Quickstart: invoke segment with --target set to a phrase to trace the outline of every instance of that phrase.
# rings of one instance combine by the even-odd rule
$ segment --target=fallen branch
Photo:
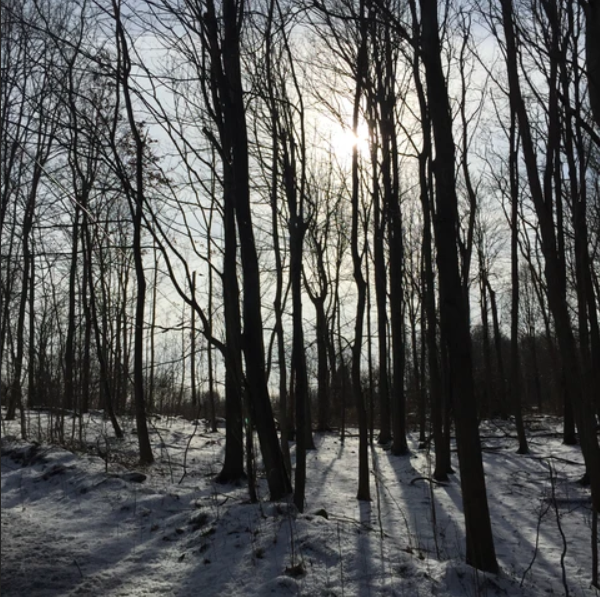
[[[575,466],[584,466],[586,465],[582,462],[573,461],[556,455],[543,456],[523,455],[524,458],[526,458],[543,461],[548,460],[555,460],[567,464]]]
[[[449,484],[445,482],[438,481],[432,478],[423,476],[419,476],[421,477],[416,477],[412,479],[409,483],[410,485],[414,485],[417,481],[427,481],[432,484],[434,484],[440,486],[447,487]]]
[[[586,505],[591,504],[591,495],[586,497],[546,497],[542,499],[547,503],[554,504],[557,506],[576,505]]]

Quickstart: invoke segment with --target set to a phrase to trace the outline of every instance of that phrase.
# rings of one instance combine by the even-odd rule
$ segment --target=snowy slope
[[[335,596],[448,596],[493,595],[523,596],[564,595],[562,556],[570,596],[599,595],[591,586],[590,493],[575,482],[584,473],[579,449],[561,445],[557,421],[539,417],[531,433],[532,455],[518,457],[510,424],[487,423],[482,429],[490,509],[501,572],[498,576],[481,574],[464,564],[464,536],[458,473],[447,486],[430,484],[430,456],[410,437],[411,457],[394,457],[377,445],[371,452],[371,503],[360,503],[355,499],[358,439],[352,435],[342,444],[337,434],[316,435],[317,450],[308,454],[307,507],[300,516],[289,503],[268,503],[265,481],[260,479],[261,503],[249,504],[245,487],[214,485],[213,478],[220,468],[224,444],[224,429],[215,434],[181,419],[156,420],[152,432],[157,463],[145,471],[134,467],[135,435],[116,442],[99,412],[85,418],[83,435],[90,449],[87,453],[17,441],[18,426],[3,422],[2,459],[2,596],[203,596],[259,597],[272,595]],[[49,428],[46,414],[36,414],[39,430]],[[148,476],[141,483],[131,479],[132,470]]]

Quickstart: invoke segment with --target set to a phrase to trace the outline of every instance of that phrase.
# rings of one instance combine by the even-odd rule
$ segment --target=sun
[[[371,137],[369,127],[366,121],[361,119],[356,130],[352,128],[351,116],[347,114],[336,119],[318,113],[312,123],[314,127],[314,135],[320,149],[344,164],[348,164],[351,160],[354,148],[358,150],[359,154],[366,157],[370,154]]]
[[[369,149],[369,139],[370,137],[367,124],[363,122],[356,131],[349,127],[340,128],[334,132],[331,139],[331,143],[334,153],[340,157],[350,157],[355,147],[361,153],[366,153]]]

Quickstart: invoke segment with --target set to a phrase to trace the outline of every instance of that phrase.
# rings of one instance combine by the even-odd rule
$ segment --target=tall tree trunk
[[[486,279],[492,314],[492,322],[494,337],[494,346],[496,354],[497,371],[498,379],[498,391],[496,394],[500,416],[506,419],[507,415],[506,404],[507,396],[504,360],[502,348],[502,337],[500,327],[496,297],[496,293],[491,286],[488,276]]]
[[[498,572],[487,499],[480,441],[478,432],[472,372],[472,363],[468,303],[462,288],[457,248],[458,218],[458,202],[456,192],[454,146],[451,113],[442,66],[437,14],[437,2],[433,0],[421,0],[422,50],[435,143],[436,156],[434,166],[436,185],[436,210],[435,227],[438,265],[440,280],[441,321],[447,343],[453,404],[455,413],[456,437],[460,467],[466,532],[466,562],[480,569],[494,573]]]
[[[308,404],[308,381],[302,319],[302,251],[306,225],[303,218],[302,205],[302,197],[297,198],[296,179],[296,170],[292,142],[292,147],[289,155],[290,161],[284,173],[286,192],[290,213],[290,218],[288,227],[290,236],[290,277],[292,288],[292,319],[293,331],[292,367],[295,384],[297,437],[296,446],[296,463],[294,497],[294,503],[299,512],[304,512],[304,498],[306,479],[306,452],[308,445],[308,425],[310,420],[307,416]]]
[[[245,17],[244,5],[234,0],[223,0],[223,26],[224,32],[222,49],[224,82],[223,95],[228,97],[224,105],[224,116],[225,134],[231,150],[231,162],[225,166],[225,175],[230,180],[240,244],[243,284],[243,315],[244,333],[242,342],[246,368],[246,389],[251,404],[264,462],[271,500],[278,500],[290,492],[291,488],[275,427],[271,403],[267,387],[261,304],[259,267],[253,228],[250,203],[248,141],[242,82],[240,55],[240,38]],[[214,5],[212,11],[214,17]]]
[[[136,293],[134,351],[134,397],[137,433],[140,453],[140,461],[144,464],[151,464],[154,460],[149,438],[146,413],[144,369],[144,319],[147,283],[145,277],[142,249],[142,230],[145,195],[144,185],[146,144],[142,136],[135,118],[130,89],[130,78],[131,64],[127,39],[121,18],[119,0],[113,0],[113,4],[119,59],[119,75],[123,93],[128,122],[135,144],[135,183],[131,186],[127,183],[128,196],[133,222],[133,254],[136,278]]]
[[[208,305],[207,334],[209,341],[207,342],[208,360],[209,404],[210,410],[209,414],[211,430],[214,434],[218,431],[216,406],[217,394],[215,386],[213,356],[213,345],[210,339],[213,334],[213,320],[214,272],[213,268],[209,266],[208,277]],[[231,423],[230,437],[234,444],[233,453],[229,453],[230,461],[234,462],[231,469],[234,474],[243,475],[242,419],[242,399],[234,393],[231,397],[233,401],[231,419],[226,418],[226,426]],[[210,185],[212,198],[217,196],[216,179],[214,168],[215,160],[215,150],[211,147],[211,176]],[[212,263],[212,245],[213,211],[211,209],[208,228],[210,236],[207,249],[209,263]],[[236,315],[239,324],[239,290],[236,285],[231,291],[238,305]],[[236,253],[236,242],[233,238],[233,261],[230,265],[233,269],[235,275]],[[238,384],[242,385],[241,373],[237,372]],[[238,336],[235,346],[240,350],[240,340]],[[225,356],[227,368],[226,345],[223,354]],[[223,275],[223,293],[225,296],[224,284]],[[235,233],[235,224],[232,232]],[[227,330],[227,320],[225,326]]]
[[[79,202],[76,203],[71,239],[72,239],[71,261],[69,275],[68,317],[64,359],[65,365],[65,382],[64,399],[63,404],[65,409],[72,409],[74,404],[74,373],[75,353],[76,313],[77,272],[79,231],[80,209]]]
[[[421,366],[419,360],[419,350],[417,336],[417,314],[419,310],[419,305],[414,306],[414,295],[407,300],[409,311],[410,332],[412,359],[412,376],[414,388],[414,392],[417,402],[419,429],[419,442],[422,446],[426,441],[426,403],[424,394],[422,393],[421,376]],[[415,285],[413,282],[411,292],[415,294]]]
[[[154,274],[152,284],[151,315],[149,335],[149,350],[148,361],[149,375],[146,398],[148,412],[156,411],[155,399],[156,365],[156,325],[157,313],[159,272],[159,264],[160,254],[156,245],[153,248],[153,258]]]
[[[291,457],[289,445],[290,435],[290,420],[288,399],[287,376],[287,367],[285,351],[283,318],[284,312],[284,291],[283,264],[279,231],[279,210],[278,206],[280,182],[279,161],[279,136],[277,132],[278,120],[278,109],[274,88],[275,78],[273,72],[273,36],[272,31],[275,7],[275,2],[271,1],[269,5],[267,31],[265,35],[266,53],[265,57],[267,81],[269,96],[269,109],[272,129],[271,144],[271,181],[270,195],[271,219],[273,246],[276,273],[275,294],[273,302],[275,320],[274,331],[277,343],[277,358],[279,373],[279,409],[280,443],[283,457],[288,475],[292,473]]]
[[[92,321],[90,313],[88,289],[88,278],[91,274],[89,264],[85,256],[85,246],[82,240],[82,247],[84,255],[82,262],[82,279],[80,291],[83,309],[84,328],[83,341],[83,352],[81,382],[81,401],[80,412],[83,414],[89,412],[91,387],[91,354],[92,332]]]
[[[313,303],[316,313],[317,357],[317,401],[318,405],[317,424],[317,430],[322,432],[331,430],[330,421],[331,414],[329,372],[328,362],[329,358],[328,351],[328,333],[327,318],[325,310],[324,299],[320,297]]]
[[[341,308],[340,291],[341,253],[338,253],[338,257],[336,263],[336,274],[334,288],[334,312],[337,335],[337,347],[340,358],[340,364],[338,370],[338,390],[341,394],[341,418],[340,441],[343,446],[345,441],[346,429],[346,410],[347,384],[346,363],[342,344],[341,323]]]
[[[509,135],[509,167],[511,211],[511,334],[510,342],[511,346],[510,361],[510,394],[513,412],[515,416],[519,445],[518,454],[527,454],[529,450],[523,421],[522,408],[522,390],[519,345],[519,280],[518,247],[518,231],[519,221],[518,216],[519,196],[518,163],[516,123],[513,113],[511,120]]]
[[[421,423],[422,431],[420,430],[420,447],[425,447],[426,441],[427,441],[426,434],[427,392],[426,376],[427,368],[426,364],[427,356],[426,326],[427,326],[425,305],[423,293],[421,293],[421,315],[420,338],[420,361],[421,365],[420,370],[420,398],[422,413],[422,419]]]
[[[234,209],[229,180],[225,179],[224,184],[224,256],[222,282],[223,286],[225,331],[226,340],[225,353],[225,407],[226,429],[225,457],[222,469],[217,477],[217,482],[228,483],[239,480],[244,474],[243,409],[243,391],[244,385],[242,368],[240,295],[237,272],[237,244]],[[252,471],[248,470],[249,480],[252,483]]]
[[[593,262],[591,258],[587,217],[588,186],[587,182],[589,153],[582,129],[581,122],[575,118],[571,110],[572,103],[576,111],[582,112],[581,83],[581,70],[575,51],[573,58],[569,63],[566,58],[559,63],[561,96],[566,108],[563,128],[564,146],[568,168],[569,193],[571,201],[571,214],[574,232],[576,285],[578,308],[579,342],[588,386],[586,390],[595,400],[596,414],[600,415],[600,370],[591,364],[600,362],[600,332],[598,318],[598,306],[592,279]],[[597,84],[600,85],[600,58],[596,56],[597,66],[590,66],[590,56],[588,52],[588,80],[595,78],[592,73],[596,69]],[[589,14],[596,10],[596,18],[600,26],[600,2],[589,3]],[[573,7],[569,3],[567,7],[569,22],[571,26],[574,20]],[[556,28],[558,19],[552,18],[552,23]],[[597,52],[600,52],[600,45],[596,40]],[[590,98],[593,93],[590,88]]]
[[[551,198],[544,191],[540,182],[536,155],[527,111],[521,90],[518,71],[519,60],[514,29],[512,0],[501,0],[504,33],[506,41],[506,60],[509,82],[511,109],[517,114],[522,141],[524,159],[531,193],[539,223],[545,262],[545,276],[548,287],[548,301],[554,318],[557,338],[560,348],[567,387],[568,397],[572,402],[586,468],[590,476],[592,491],[593,508],[600,511],[600,450],[595,428],[595,414],[591,398],[582,385],[583,373],[576,342],[571,326],[566,296],[566,283],[557,248],[552,209]],[[552,129],[558,122],[552,120],[548,140],[549,150],[557,132]]]
[[[196,310],[192,307],[191,311],[190,338],[191,342],[190,351],[190,376],[191,400],[193,409],[196,410],[198,405],[197,380],[196,364],[197,356],[196,327]],[[195,297],[196,283],[196,274],[195,270],[192,274],[192,279],[190,291],[192,297]]]
[[[433,476],[437,481],[448,481],[448,474],[452,472],[449,444],[444,434],[443,419],[443,384],[440,361],[440,352],[438,348],[437,329],[436,296],[433,263],[432,230],[432,217],[434,210],[432,195],[433,191],[432,175],[429,166],[432,159],[432,144],[430,111],[427,105],[427,99],[420,73],[421,65],[421,57],[419,52],[415,51],[413,61],[413,74],[418,97],[423,135],[423,147],[419,155],[419,176],[420,196],[423,218],[422,255],[423,253],[422,282],[428,363],[432,426],[435,452],[435,464]],[[415,0],[411,0],[410,5],[413,23],[412,31],[415,38],[420,34],[416,4]]]
[[[83,204],[82,209],[84,214],[83,231],[84,254],[87,262],[86,265],[88,273],[87,279],[89,296],[86,303],[90,310],[86,315],[92,323],[97,356],[100,369],[100,381],[102,400],[102,404],[109,416],[116,437],[121,438],[124,436],[114,411],[113,398],[110,383],[109,369],[103,344],[103,340],[104,336],[101,329],[98,312],[96,292],[92,275],[93,267],[93,259],[92,238],[88,221],[89,214],[86,212],[87,206]]]
[[[28,358],[27,375],[28,381],[27,386],[28,390],[27,395],[28,398],[27,403],[30,408],[34,406],[38,401],[39,393],[41,366],[42,353],[38,349],[35,335],[36,329],[35,321],[36,317],[35,299],[36,295],[35,272],[35,247],[33,235],[30,242],[31,246],[30,259],[26,261],[27,267],[26,275],[29,277],[28,290],[28,296],[27,300],[29,305],[28,332]],[[61,423],[60,430],[61,434],[63,427]],[[61,404],[57,401],[57,408]],[[64,417],[64,413],[61,413],[60,417]],[[63,435],[59,436],[62,442]]]
[[[586,16],[586,61],[590,102],[591,107],[596,126],[600,128],[600,37],[597,32],[600,31],[600,0],[580,0]]]
[[[366,283],[362,271],[362,259],[359,249],[360,187],[359,170],[359,153],[358,144],[354,144],[352,150],[351,243],[351,250],[353,266],[353,275],[357,289],[357,301],[354,331],[354,341],[352,347],[352,391],[357,411],[359,431],[359,473],[357,499],[366,501],[370,501],[370,492],[368,454],[368,429],[366,409],[361,384],[361,360],[363,348],[363,333],[366,299]],[[359,15],[359,46],[357,51],[356,68],[356,86],[354,94],[352,120],[352,126],[355,133],[358,129],[361,101],[367,65],[367,26],[368,22],[365,12],[365,0],[360,0]]]
[[[389,380],[387,365],[388,357],[387,334],[387,276],[384,249],[384,243],[386,224],[386,220],[381,204],[381,195],[377,178],[377,141],[374,137],[372,141],[372,158],[373,180],[371,194],[374,215],[373,220],[374,229],[373,236],[375,294],[377,317],[377,340],[379,371],[378,389],[380,424],[378,443],[383,444],[388,444],[392,440]],[[401,312],[397,303],[397,312]],[[368,340],[370,346],[371,340],[370,336]],[[386,161],[384,156],[381,161]]]
[[[369,445],[373,446],[374,441],[375,417],[375,391],[374,370],[372,337],[373,339],[372,331],[371,292],[369,259],[365,259],[365,272],[367,284],[366,291],[366,309],[367,361],[367,389],[366,394],[367,398],[368,414]],[[365,222],[365,234],[367,234],[367,225]],[[364,252],[369,253],[368,247],[366,247]]]
[[[484,377],[483,381],[484,387],[484,398],[478,409],[478,413],[480,418],[493,417],[497,414],[494,410],[494,385],[492,377],[491,352],[490,343],[488,309],[487,286],[486,281],[487,275],[481,254],[481,247],[479,247],[480,273],[480,292],[481,296],[480,301],[482,328],[483,356],[484,360]]]
[[[409,453],[406,436],[406,397],[404,384],[406,357],[403,310],[404,298],[403,288],[404,256],[403,227],[400,197],[399,166],[399,154],[396,130],[396,112],[397,108],[395,51],[391,27],[386,22],[382,34],[383,40],[373,40],[381,46],[381,63],[378,68],[377,87],[380,110],[380,118],[379,127],[382,147],[381,168],[383,187],[383,222],[387,224],[387,232],[389,248],[390,305],[393,305],[390,316],[391,330],[391,347],[380,345],[380,359],[387,360],[387,354],[391,352],[392,375],[391,398],[391,416],[393,440],[391,450],[394,455],[403,455]],[[386,338],[388,321],[384,319],[385,327],[380,324],[379,334]],[[385,269],[380,262],[378,276],[384,275]],[[383,248],[384,227],[382,223],[380,233]],[[381,307],[386,307],[383,299]]]
[[[19,307],[17,319],[16,338],[16,352],[14,360],[14,368],[6,419],[11,420],[15,418],[17,406],[19,407],[22,439],[26,439],[27,433],[25,421],[25,412],[22,387],[23,365],[25,350],[25,328],[26,308],[29,297],[29,285],[33,282],[31,274],[33,257],[31,249],[33,223],[37,194],[42,175],[42,167],[40,161],[36,161],[33,171],[31,185],[27,199],[22,229],[22,243],[23,259],[21,292],[19,298]],[[30,387],[29,391],[34,390]]]

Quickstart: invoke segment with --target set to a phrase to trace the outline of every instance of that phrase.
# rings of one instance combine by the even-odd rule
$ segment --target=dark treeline
[[[564,442],[581,444],[594,510],[592,544],[597,546],[597,513],[600,508],[600,333],[598,320],[600,292],[600,93],[600,1],[420,0],[1,0],[0,388],[4,418],[19,420],[23,438],[40,437],[29,410],[49,409],[56,422],[43,439],[72,444],[83,441],[81,414],[101,408],[119,438],[124,415],[135,417],[141,463],[151,464],[148,415],[202,417],[215,432],[221,417],[226,421],[226,449],[220,483],[247,478],[251,499],[257,499],[253,433],[257,436],[271,500],[292,494],[298,511],[303,509],[307,450],[314,449],[313,432],[359,428],[357,499],[370,500],[368,445],[377,442],[399,457],[409,453],[408,430],[418,430],[421,445],[435,451],[434,479],[444,481],[452,474],[450,438],[456,438],[466,529],[468,564],[497,572],[478,429],[481,418],[504,417],[515,422],[515,450],[527,454],[526,417],[533,412],[563,416]],[[290,440],[296,443],[295,463],[290,459]]]

